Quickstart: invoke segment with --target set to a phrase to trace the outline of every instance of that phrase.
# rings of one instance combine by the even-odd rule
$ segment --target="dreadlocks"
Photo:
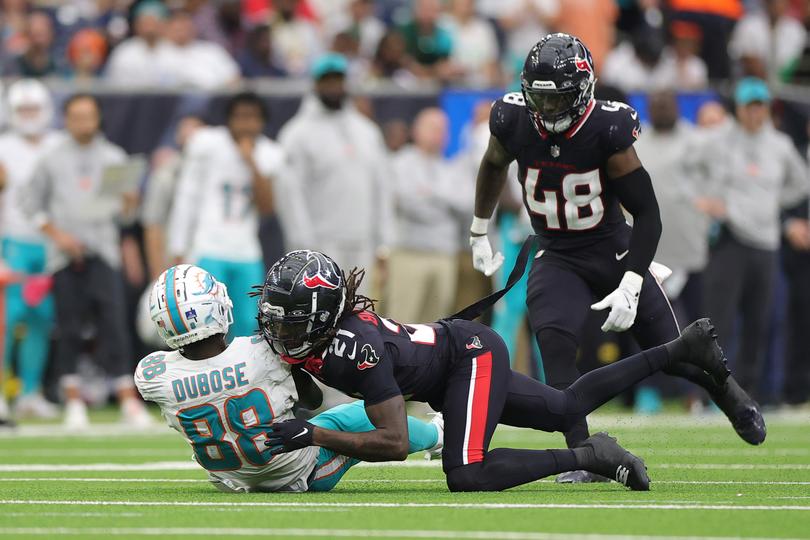
[[[353,314],[368,310],[373,310],[377,301],[365,296],[357,293],[358,290],[365,276],[365,269],[359,269],[356,267],[349,272],[348,276],[343,275],[346,289],[346,296],[343,310],[337,318],[338,322]]]

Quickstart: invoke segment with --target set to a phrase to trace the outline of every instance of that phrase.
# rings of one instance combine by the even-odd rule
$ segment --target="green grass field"
[[[768,538],[810,538],[810,412],[769,420],[769,438],[762,447],[753,448],[740,441],[720,416],[699,417],[671,416],[644,418],[616,415],[592,415],[593,430],[609,430],[626,447],[645,458],[652,480],[651,492],[633,493],[617,484],[563,486],[547,480],[503,493],[449,494],[439,464],[414,458],[404,464],[354,467],[332,493],[231,495],[220,493],[206,483],[203,471],[190,461],[190,450],[177,434],[161,426],[144,433],[129,433],[114,424],[100,425],[90,433],[79,436],[45,424],[26,425],[14,432],[0,432],[0,536],[11,538],[66,536],[82,538],[210,538],[224,536],[300,538],[390,538],[561,539],[725,537]],[[500,427],[493,446],[544,448],[560,446],[561,436]]]

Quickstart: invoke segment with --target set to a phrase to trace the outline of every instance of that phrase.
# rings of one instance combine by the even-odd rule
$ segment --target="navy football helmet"
[[[585,45],[576,37],[562,33],[547,35],[533,47],[527,57],[521,75],[521,87],[527,110],[536,129],[540,132],[562,133],[569,129],[585,114],[593,99],[594,88],[596,79],[591,54]]]
[[[319,352],[332,340],[332,334],[346,301],[345,278],[340,268],[332,259],[320,252],[305,250],[298,250],[286,254],[269,269],[261,290],[258,318],[260,331],[273,350],[289,363],[298,363]]]

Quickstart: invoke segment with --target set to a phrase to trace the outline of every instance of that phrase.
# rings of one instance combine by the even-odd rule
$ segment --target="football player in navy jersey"
[[[375,429],[360,433],[347,433],[318,427],[298,418],[268,425],[266,444],[275,453],[285,453],[312,445],[327,448],[343,455],[367,461],[404,460],[408,452],[408,433],[405,400],[426,402],[444,415],[443,468],[451,491],[498,491],[566,471],[583,470],[613,478],[634,490],[648,490],[649,480],[643,462],[602,432],[585,439],[570,449],[546,450],[489,449],[490,440],[498,423],[547,431],[563,431],[614,396],[661,369],[682,365],[693,367],[720,386],[730,374],[711,323],[706,318],[694,323],[672,341],[584,375],[562,391],[511,370],[507,348],[499,335],[485,325],[454,317],[427,324],[401,324],[373,313],[373,301],[356,293],[364,273],[353,270],[346,277],[334,261],[318,251],[291,251],[272,266],[260,291],[258,319],[261,333],[282,359],[331,386],[363,400],[366,412]]]
[[[622,332],[630,329],[641,347],[645,349],[671,341],[679,335],[679,327],[666,297],[650,270],[662,227],[657,202],[650,178],[632,146],[641,131],[637,112],[625,103],[594,100],[595,78],[591,54],[578,38],[562,33],[547,35],[529,51],[521,76],[522,92],[509,93],[493,104],[490,117],[490,140],[478,172],[471,239],[474,267],[490,276],[503,262],[499,252],[494,255],[487,237],[488,224],[505,183],[510,162],[518,161],[518,180],[523,187],[524,201],[541,248],[529,273],[527,300],[530,322],[543,358],[547,383],[556,388],[567,388],[579,375],[575,358],[585,320],[590,310],[610,310],[601,330]],[[753,445],[765,440],[765,426],[757,404],[730,377],[720,386],[693,366],[679,365],[668,368],[667,373],[680,375],[705,388],[734,425],[739,435]],[[589,436],[584,417],[565,434],[568,446],[575,446]],[[557,481],[593,481],[599,479],[581,472],[561,476]],[[621,206],[633,216],[633,228],[626,223]]]

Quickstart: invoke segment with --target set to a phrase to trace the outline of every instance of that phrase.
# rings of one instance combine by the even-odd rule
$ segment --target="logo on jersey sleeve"
[[[358,362],[357,366],[358,370],[364,370],[372,368],[376,366],[379,362],[380,358],[374,348],[370,344],[366,344],[361,348],[361,352],[362,358]]]
[[[317,268],[315,273],[310,275],[305,275],[302,280],[305,287],[312,289],[319,287],[323,287],[332,290],[337,289],[340,285],[340,277],[329,269],[323,269],[320,262],[317,258],[313,258],[317,261]]]
[[[466,350],[471,350],[482,349],[483,347],[481,343],[480,338],[477,336],[473,336],[473,337],[470,341],[470,342],[465,345]]]

